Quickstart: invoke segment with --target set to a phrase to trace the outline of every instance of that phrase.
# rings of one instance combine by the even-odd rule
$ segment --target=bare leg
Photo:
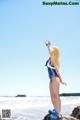
[[[61,103],[59,95],[59,92],[60,80],[58,77],[54,77],[53,79],[52,77],[52,82],[50,84],[50,90],[51,100],[54,107],[58,113],[59,114],[60,114],[61,108]]]

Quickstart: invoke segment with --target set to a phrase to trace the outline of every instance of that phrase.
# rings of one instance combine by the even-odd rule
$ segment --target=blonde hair
[[[53,45],[53,49],[50,54],[51,62],[53,65],[55,64],[59,70],[60,66],[60,51],[58,47],[54,46]]]

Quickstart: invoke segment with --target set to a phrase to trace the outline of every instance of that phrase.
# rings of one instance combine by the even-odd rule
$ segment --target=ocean
[[[53,108],[50,98],[51,97],[44,97],[36,96],[38,97],[33,96],[29,97],[31,96],[27,97],[22,97],[24,98],[18,97],[0,97],[0,112],[1,118],[3,113],[6,110],[10,110],[9,112],[11,113],[10,118],[9,120],[43,120],[44,116],[48,113],[48,110],[52,110]],[[78,97],[74,96],[76,97],[61,97],[60,96],[62,105],[61,112],[64,115],[69,115],[71,114],[73,109],[75,108],[73,107],[80,106],[80,99],[79,95]],[[5,120],[7,120],[6,118]]]

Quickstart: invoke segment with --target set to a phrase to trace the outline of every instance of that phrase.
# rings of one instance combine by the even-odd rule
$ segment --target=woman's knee
[[[54,93],[51,94],[51,99],[54,100],[55,100],[59,99],[59,95]]]

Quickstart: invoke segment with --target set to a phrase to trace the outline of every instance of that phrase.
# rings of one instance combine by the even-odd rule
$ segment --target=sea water
[[[7,109],[11,110],[11,120],[42,120],[44,116],[48,113],[49,108],[50,109],[52,110],[53,108],[50,97],[44,96],[40,97],[42,96],[31,96],[27,97],[22,97],[24,98],[18,97],[0,97],[0,113],[4,108],[4,110]],[[62,105],[61,113],[64,115],[69,115],[73,112],[72,111],[74,108],[75,107],[80,105],[80,97],[60,97],[61,99],[61,107]]]

